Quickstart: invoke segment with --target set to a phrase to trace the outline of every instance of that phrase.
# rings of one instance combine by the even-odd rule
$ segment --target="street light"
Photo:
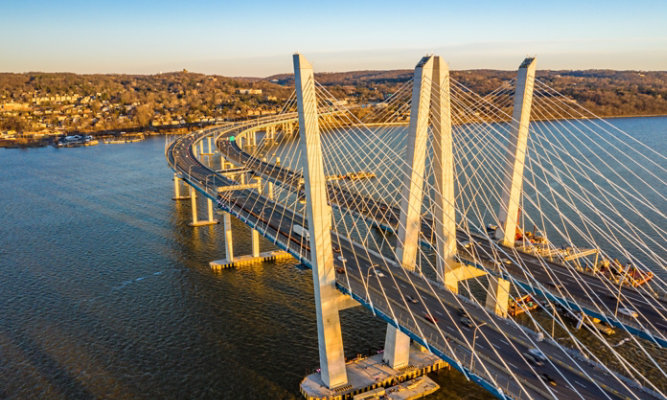
[[[473,337],[473,341],[471,351],[471,360],[470,369],[472,372],[473,365],[474,365],[475,345],[476,337],[478,329],[487,324],[488,323],[484,322],[475,326]]]
[[[622,286],[625,279],[631,267],[630,263],[628,265],[624,272],[622,279],[620,280],[618,293],[617,296],[617,300],[614,315],[615,318],[617,318],[617,314],[619,306],[621,293]]]
[[[367,269],[366,280],[366,286],[367,284],[368,286],[370,277],[369,277],[371,269],[372,270],[376,272],[374,273],[377,273],[376,268],[378,265],[371,263],[371,264],[368,270]]]

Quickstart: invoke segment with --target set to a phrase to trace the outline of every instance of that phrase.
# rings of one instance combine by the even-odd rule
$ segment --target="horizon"
[[[61,74],[86,75],[102,75],[151,76],[182,73],[184,72],[209,76],[216,76],[233,79],[254,79],[263,80],[277,76],[289,75],[293,75],[293,72],[288,72],[276,73],[265,76],[244,76],[224,75],[217,73],[209,73],[197,71],[191,71],[186,68],[178,70],[142,73],[97,72],[93,73],[81,73],[70,71],[41,71],[37,70],[33,71],[14,72],[10,71],[0,71],[0,74]],[[537,69],[538,72],[572,72],[601,71],[624,72],[644,72],[667,73],[667,69],[661,70],[620,69],[603,68],[590,68],[586,69]],[[340,71],[319,71],[315,72],[316,75],[323,74],[339,74],[369,72],[386,72],[403,71],[408,72],[414,70],[409,68],[402,68],[398,69],[364,69]],[[473,68],[472,68],[468,69],[450,69],[451,72],[478,71],[515,72],[516,69]]]
[[[426,53],[435,53],[447,60],[452,70],[515,70],[526,55],[537,56],[540,70],[584,70],[597,69],[645,71],[667,71],[667,26],[662,19],[667,13],[667,3],[649,0],[580,3],[574,0],[567,0],[558,4],[530,4],[517,0],[500,3],[484,0],[472,5],[416,1],[409,8],[396,1],[357,3],[346,0],[313,4],[301,0],[287,6],[261,0],[250,4],[220,4],[205,0],[184,3],[167,0],[158,7],[146,0],[101,1],[93,3],[71,0],[55,3],[41,0],[8,3],[0,19],[0,34],[16,39],[0,42],[0,71],[17,73],[34,72],[68,72],[80,74],[115,74],[148,75],[185,69],[209,75],[257,78],[292,72],[291,54],[297,51],[307,56],[317,71],[338,72],[409,69]]]

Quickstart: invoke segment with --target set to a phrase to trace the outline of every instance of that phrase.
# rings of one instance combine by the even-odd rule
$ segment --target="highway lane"
[[[305,227],[302,215],[297,215],[275,203],[268,202],[252,190],[225,193],[225,202],[231,210],[262,230],[265,235],[272,236],[274,240],[288,243],[289,250],[307,260],[308,254],[301,240],[296,244],[292,232],[293,220]],[[475,348],[479,354],[485,354],[493,347],[499,353],[494,360],[494,352],[485,356],[488,364],[501,366],[494,371],[501,377],[507,374],[502,368],[502,359],[508,359],[511,370],[528,381],[530,393],[536,396],[541,392],[546,392],[540,378],[535,376],[530,370],[526,360],[520,354],[528,349],[524,344],[511,340],[512,345],[521,350],[517,352],[504,343],[505,339],[493,336],[494,329],[488,324],[479,329]],[[435,315],[447,316],[446,323],[444,318],[439,319],[438,325],[454,341],[470,341],[473,333],[460,326],[453,315],[456,302],[452,294],[444,290],[436,296],[427,289],[427,282],[421,278],[422,282],[416,287],[415,294],[419,293],[421,304],[426,304]],[[207,180],[210,186],[235,184],[234,182],[218,175],[211,177],[212,171],[199,163],[191,152],[191,142],[174,146],[171,153],[172,159],[180,171],[191,174],[190,179],[203,186]],[[384,297],[378,290],[383,289],[388,296],[396,311],[408,315],[408,307],[419,307],[411,302],[407,303],[398,287],[409,284],[406,277],[400,278],[406,271],[398,269],[391,274],[399,278],[392,284],[385,282],[380,286],[370,285],[371,291],[369,298],[373,303],[375,308],[380,309]],[[348,276],[352,278],[349,287],[352,292],[362,298],[366,295],[362,277],[367,273],[374,260],[357,260],[348,242],[343,249],[345,257],[352,261],[347,261]],[[591,381],[581,382],[583,378],[574,374],[570,376],[566,369],[565,375],[572,384],[585,385],[576,389],[580,391],[587,390],[594,399],[603,396]],[[552,389],[558,398],[580,398],[570,396],[565,383],[559,383],[558,387]],[[424,332],[429,332],[435,337],[435,327],[426,320],[418,320],[413,329],[417,326]],[[483,312],[464,305],[467,312],[477,321],[484,321],[489,318]],[[263,209],[267,204],[269,209],[276,210],[263,222],[253,215],[265,216]],[[435,339],[431,344],[447,355],[449,347]],[[547,366],[545,371],[555,380],[559,380],[559,374]],[[473,371],[483,377],[486,372],[477,367],[473,367]],[[409,326],[409,318],[401,317],[402,324]],[[460,357],[465,357],[465,346],[459,349]],[[602,382],[614,380],[607,376],[598,378]],[[403,300],[402,308],[396,299]],[[415,281],[418,277],[411,275],[411,280]],[[391,315],[387,307],[383,312]],[[344,276],[338,276],[339,284]],[[613,392],[611,398],[617,398]],[[508,385],[511,380],[505,379]],[[484,336],[490,337],[487,341]],[[409,309],[413,312],[420,311]]]
[[[512,262],[503,266],[512,278],[537,293],[549,295],[574,307],[583,305],[580,310],[593,316],[603,319],[617,326],[626,327],[632,333],[656,342],[663,347],[667,347],[667,321],[664,314],[667,304],[664,299],[659,299],[647,292],[640,294],[641,288],[623,287],[619,308],[629,308],[637,311],[639,316],[635,318],[620,314],[614,315],[619,296],[615,285],[604,277],[583,274],[565,265],[524,253],[497,243],[491,243],[488,237],[476,236],[460,230],[456,233],[460,243],[465,240],[473,240],[480,243],[485,253],[478,253],[477,259],[467,260],[473,263],[480,259],[484,261],[494,261],[493,254],[505,253]],[[372,219],[385,227],[392,228],[397,226],[399,210],[381,202],[333,185],[328,185],[328,194],[331,203],[351,210],[363,217]],[[261,161],[240,149],[237,144],[228,140],[223,136],[217,143],[219,148],[226,156],[240,164],[244,165],[265,177],[299,189],[301,180],[301,175],[284,168]],[[424,237],[430,237],[432,221],[423,221],[422,232]],[[597,298],[600,303],[594,304],[589,298]],[[559,282],[559,287],[552,285],[554,281]],[[460,248],[460,254],[465,255],[464,249]],[[526,276],[526,269],[530,271],[530,276]]]
[[[462,310],[475,321],[487,322],[478,331],[475,348],[487,366],[490,362],[489,371],[482,369],[478,360],[477,368],[472,368],[472,372],[492,382],[494,377],[506,393],[510,389],[520,390],[515,381],[506,377],[508,369],[525,382],[526,395],[536,398],[586,398],[650,398],[643,393],[638,396],[622,387],[614,378],[594,364],[584,360],[574,360],[559,346],[549,342],[530,343],[528,337],[537,337],[534,332],[525,335],[525,330],[502,318],[491,316],[476,305],[464,302],[450,292],[396,266],[387,268],[386,264],[394,264],[378,255],[367,258],[365,249],[352,250],[353,244],[347,239],[334,234],[332,241],[340,245],[345,262],[335,258],[336,267],[345,266],[348,275],[337,274],[337,283],[365,301],[374,309],[390,316],[396,316],[403,326],[419,336],[423,335],[431,337],[428,343],[450,359],[470,360],[469,350],[474,330],[462,324],[457,310]],[[306,226],[301,215],[295,215],[291,210],[281,209],[271,224],[279,226],[285,237],[291,229],[293,220],[301,226]],[[553,362],[540,367],[531,364],[523,355],[532,347],[538,347]],[[448,340],[444,340],[432,323],[423,318],[427,310],[438,319],[437,324]],[[556,387],[546,384],[537,374],[546,373],[558,383]],[[254,198],[245,203],[263,204],[262,199]],[[258,206],[251,210],[259,214],[264,206]],[[380,277],[371,271],[382,271],[385,276]],[[420,302],[414,303],[408,299],[408,294]],[[611,382],[609,387],[597,382]],[[572,368],[577,363],[582,369]],[[304,252],[302,257],[308,257],[308,253]],[[587,372],[593,379],[589,378],[583,371]],[[553,393],[545,397],[550,389]],[[614,383],[621,387],[614,388]]]
[[[503,266],[512,277],[544,294],[548,293],[558,300],[567,300],[572,307],[580,306],[587,313],[597,317],[608,318],[611,323],[617,320],[625,326],[641,329],[640,324],[650,330],[648,339],[655,338],[664,348],[667,331],[667,322],[657,309],[667,310],[667,305],[647,292],[642,296],[637,288],[622,287],[619,302],[618,287],[613,287],[611,282],[604,282],[596,277],[581,273],[566,265],[557,264],[516,250],[500,246],[506,252],[496,257],[492,256],[499,253],[496,243],[491,243],[489,239],[474,234],[465,238],[473,244],[467,248],[459,248],[459,252],[462,256],[471,255],[468,259],[486,261],[490,265],[503,258],[508,261]],[[634,318],[620,314],[613,316],[618,301],[618,308],[623,307],[636,310],[639,315]],[[531,272],[532,277],[526,277],[525,268]],[[591,302],[590,298],[598,299],[597,305]],[[648,300],[655,300],[655,305],[648,304]],[[542,288],[530,281],[538,281]],[[559,283],[555,286],[552,282]]]
[[[338,273],[337,280],[340,285],[347,288],[354,294],[372,304],[374,309],[389,315],[397,315],[401,324],[420,336],[419,331],[434,338],[428,343],[437,348],[445,355],[455,359],[458,352],[459,359],[466,360],[474,332],[461,323],[454,310],[461,308],[476,321],[489,321],[489,315],[473,304],[459,303],[456,296],[443,289],[432,289],[424,279],[413,275],[408,276],[406,271],[395,267],[390,275],[389,269],[377,266],[372,269],[384,271],[385,277],[381,278],[370,272],[372,265],[385,264],[384,260],[379,257],[369,259],[363,256],[364,250],[351,251],[352,244],[344,239],[333,237],[334,243],[339,243],[346,262],[335,259],[336,267],[345,266],[348,274],[352,281],[348,283],[345,275]],[[561,348],[549,343],[536,344],[554,364],[535,368],[534,374],[528,361],[523,356],[531,346],[523,330],[494,315],[494,321],[499,327],[490,324],[481,327],[475,347],[486,365],[491,364],[489,372],[481,368],[482,360],[478,361],[477,368],[472,368],[472,372],[489,380],[494,377],[505,392],[512,389],[519,390],[514,380],[506,377],[508,369],[525,381],[527,394],[534,398],[553,398],[544,394],[551,390],[556,398],[567,398],[607,398],[594,382],[614,382],[613,378],[607,374],[596,372],[592,364],[582,361],[577,362],[584,367],[580,370],[567,368],[574,363]],[[245,197],[236,206],[254,214],[266,216],[265,209],[275,210],[269,220],[270,225],[255,221],[257,227],[268,227],[273,237],[294,238],[290,233],[294,224],[306,226],[302,216],[273,204],[266,206],[264,200],[252,192],[249,197]],[[454,349],[446,345],[432,324],[422,318],[426,309],[439,319],[438,325],[450,340],[455,342],[460,348]],[[609,388],[608,398],[633,397],[631,392],[623,395],[623,387],[617,389]],[[546,373],[557,382],[557,387],[546,386],[536,373]],[[306,260],[310,255],[291,240],[290,245]],[[405,297],[407,287],[421,303],[414,304]],[[594,383],[581,370],[593,370]],[[415,322],[411,317],[410,311],[419,316]],[[498,354],[487,354],[492,346]],[[389,308],[388,302],[392,305],[393,313]],[[363,282],[371,282],[367,287]]]

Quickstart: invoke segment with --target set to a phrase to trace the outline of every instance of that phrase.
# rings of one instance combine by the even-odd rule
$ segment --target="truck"
[[[309,231],[300,225],[296,224],[294,224],[292,228],[292,231],[296,234],[307,240],[311,240],[310,239]]]

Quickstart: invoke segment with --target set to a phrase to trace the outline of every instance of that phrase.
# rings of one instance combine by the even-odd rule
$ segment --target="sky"
[[[595,1],[579,0],[541,1],[450,1],[394,0],[374,1],[235,1],[167,0],[155,1],[133,0],[0,0],[0,72],[23,72],[130,73],[150,74],[184,69],[209,74],[262,77],[292,71],[291,54],[299,51],[310,60],[317,72],[412,68],[424,54],[437,54],[447,60],[451,69],[516,69],[525,56],[537,56],[539,69],[610,69],[667,70],[667,1],[623,0]]]

